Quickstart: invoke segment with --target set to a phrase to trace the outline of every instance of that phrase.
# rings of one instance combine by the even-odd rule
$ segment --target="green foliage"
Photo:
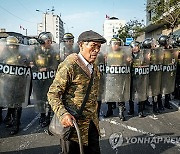
[[[163,22],[168,27],[166,28],[171,28],[173,33],[174,26],[175,27],[180,24],[180,1],[178,0],[153,0],[149,1],[146,8],[148,12],[151,12],[152,16],[152,23],[157,24],[157,23],[161,23]]]
[[[138,36],[142,35],[141,34],[144,30],[145,25],[142,23],[145,21],[141,20],[143,21],[133,20],[131,20],[124,25],[126,26],[121,27],[118,32],[119,39],[120,37],[125,43],[126,38],[131,37],[133,37],[135,40]]]

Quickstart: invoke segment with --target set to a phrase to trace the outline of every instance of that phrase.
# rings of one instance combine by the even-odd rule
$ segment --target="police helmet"
[[[49,39],[50,40],[52,41],[53,36],[52,36],[51,32],[41,32],[38,37],[38,42],[41,44],[45,44],[45,41]]]
[[[123,45],[123,43],[122,39],[121,39],[117,37],[113,37],[110,42],[110,44],[112,44],[116,42],[117,44],[118,42],[121,47]]]
[[[72,33],[65,33],[63,37],[63,39],[64,41],[74,39],[74,37]]]
[[[180,35],[178,36],[177,36],[176,40],[177,46],[180,46]]]
[[[29,39],[29,45],[33,45],[38,44],[38,41],[35,39]]]
[[[158,40],[158,41],[161,46],[165,46],[169,44],[168,43],[169,37],[166,35],[161,35]]]
[[[137,46],[140,48],[140,45],[141,43],[137,41],[133,41],[130,43],[130,47],[133,48]]]
[[[153,38],[146,38],[142,43],[142,47],[145,49],[150,49],[152,46]]]
[[[18,40],[15,36],[8,36],[6,39],[6,44],[9,45],[19,45],[19,41]]]

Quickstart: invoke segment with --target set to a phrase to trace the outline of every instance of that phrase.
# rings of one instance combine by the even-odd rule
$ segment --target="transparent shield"
[[[19,45],[5,45],[3,49],[3,51],[1,51],[0,62],[0,86],[1,84],[0,93],[0,106],[7,107],[15,107],[20,106],[24,103],[25,107],[28,103],[29,95],[29,91],[31,79],[31,70],[28,66],[29,63],[26,55],[28,51],[28,46],[17,44]]]
[[[118,51],[113,51],[111,50],[107,55],[106,63],[105,68],[106,79],[105,80],[105,102],[124,102],[129,100],[130,96],[130,83],[131,79],[130,74],[131,54],[132,53],[128,52],[127,48],[124,48],[120,47],[122,48]]]
[[[149,77],[149,73],[150,55],[150,49],[143,49],[145,50],[140,50],[140,52],[136,54],[138,55],[133,56],[132,69],[131,92],[131,99],[134,101],[145,101],[147,99],[148,93]]]

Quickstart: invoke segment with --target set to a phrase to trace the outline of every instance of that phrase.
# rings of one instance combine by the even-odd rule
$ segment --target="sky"
[[[65,32],[71,32],[76,38],[84,31],[89,30],[93,30],[103,35],[103,24],[106,19],[106,15],[110,16],[110,17],[114,16],[118,18],[127,22],[130,20],[145,20],[146,15],[145,8],[146,0],[0,0],[0,28],[4,28],[8,31],[19,32],[25,35],[25,30],[20,29],[20,25],[27,30],[28,35],[37,35],[37,23],[42,22],[42,12],[46,12],[47,9],[52,9],[53,5],[55,10],[53,14],[61,15],[61,20],[65,23],[64,26]],[[43,11],[41,12],[37,12],[36,9]]]

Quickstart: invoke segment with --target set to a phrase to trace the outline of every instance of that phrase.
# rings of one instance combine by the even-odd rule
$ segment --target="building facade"
[[[147,9],[146,12],[146,21],[145,36],[147,38],[154,37],[152,38],[158,39],[162,34],[167,35],[171,33],[171,29],[167,29],[165,25],[167,24],[167,23],[163,21],[158,23],[154,24],[152,20],[155,14],[154,14],[153,10],[149,9]],[[176,35],[180,35],[180,25],[179,25],[175,27],[174,30],[173,34]],[[153,1],[151,0],[147,0],[147,5],[151,3]],[[162,3],[162,1],[157,1],[157,5],[162,5],[159,3]],[[167,13],[166,13],[167,15],[169,14]],[[163,18],[163,13],[162,16]]]
[[[107,41],[107,45],[109,45],[110,41],[114,35],[115,36],[118,35],[118,30],[125,25],[125,20],[119,20],[119,19],[115,17],[111,17],[111,18],[105,20],[104,23],[103,27],[104,37]]]
[[[37,31],[38,35],[42,32],[51,32],[53,36],[53,41],[54,41],[59,44],[61,41],[64,34],[64,31],[63,22],[60,17],[61,16],[55,15],[52,13],[44,13],[43,16],[42,23],[39,23],[37,27]]]

